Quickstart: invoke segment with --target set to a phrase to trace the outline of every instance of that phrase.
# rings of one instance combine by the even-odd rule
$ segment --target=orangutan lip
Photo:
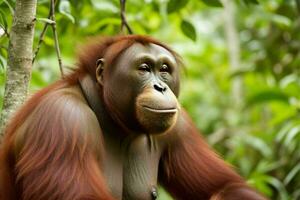
[[[158,113],[176,113],[177,111],[177,109],[175,108],[161,109],[153,108],[146,106],[144,106],[142,107],[150,111]]]

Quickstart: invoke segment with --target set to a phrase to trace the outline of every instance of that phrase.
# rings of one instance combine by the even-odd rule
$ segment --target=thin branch
[[[52,26],[53,34],[55,43],[55,47],[57,55],[59,65],[60,73],[61,71],[61,76],[64,77],[64,73],[63,71],[61,55],[59,46],[57,30],[56,29],[56,23],[53,23]],[[50,13],[51,16],[50,19],[56,22],[55,17],[55,0],[51,0],[51,4]]]
[[[40,49],[42,42],[43,44],[45,34],[49,25],[50,25],[49,23],[45,23],[44,27],[41,34],[39,38],[38,44],[36,50],[34,52],[33,61],[32,59],[32,64],[33,64],[37,56]],[[49,20],[51,16],[51,9],[50,9],[48,17]]]
[[[128,23],[126,18],[125,11],[126,0],[120,0],[121,14],[120,12],[121,22],[121,32],[125,32],[124,31],[125,26],[127,30],[128,30],[129,34],[133,34],[133,32]]]

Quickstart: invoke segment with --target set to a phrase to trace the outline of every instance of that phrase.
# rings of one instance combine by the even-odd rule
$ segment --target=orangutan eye
[[[150,72],[150,66],[148,64],[144,63],[143,63],[139,66],[139,70],[142,71],[146,72]]]
[[[167,64],[163,64],[160,69],[160,72],[169,72],[170,70],[168,65]]]

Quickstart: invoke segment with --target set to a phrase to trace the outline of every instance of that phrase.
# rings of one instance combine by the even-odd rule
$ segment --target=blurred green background
[[[183,57],[185,68],[182,73],[182,83],[180,101],[192,117],[201,132],[225,160],[234,165],[239,173],[246,178],[248,183],[270,198],[276,200],[295,200],[300,199],[300,53],[300,0],[189,0],[126,0],[126,17],[135,34],[145,34],[155,37],[172,47]],[[65,69],[76,66],[76,54],[89,36],[100,35],[114,35],[120,32],[119,0],[58,0],[56,7],[57,27],[63,62]],[[30,89],[32,93],[58,79],[60,75],[51,28],[48,28],[45,38],[33,67]],[[3,32],[3,27],[11,28],[12,18],[12,9],[16,1],[10,0],[0,0],[0,79],[0,105],[3,97],[7,54],[8,38]],[[35,34],[35,49],[49,11],[49,0],[38,0],[36,29]],[[162,189],[159,199],[172,199]]]

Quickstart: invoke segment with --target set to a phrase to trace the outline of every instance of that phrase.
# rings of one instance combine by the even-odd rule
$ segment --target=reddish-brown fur
[[[262,197],[247,186],[242,178],[232,170],[230,166],[225,163],[219,156],[215,154],[201,137],[189,117],[185,114],[184,118],[185,120],[183,128],[178,130],[181,132],[185,132],[188,134],[183,134],[168,150],[162,159],[162,163],[159,178],[164,187],[177,199],[182,199],[197,200],[201,199],[206,200],[206,199],[217,200],[232,200],[233,198],[247,200],[262,200]]]
[[[69,84],[67,81],[59,81],[53,85],[37,93],[18,111],[6,130],[6,137],[4,141],[4,145],[1,150],[1,161],[0,176],[1,180],[0,191],[0,199],[7,200],[22,199],[26,200],[59,199],[64,199],[68,200],[75,199],[112,199],[108,193],[101,174],[96,165],[96,161],[86,147],[88,142],[77,135],[72,133],[76,130],[76,125],[80,119],[76,119],[76,115],[70,118],[70,116],[65,116],[67,113],[60,112],[62,107],[54,111],[50,111],[55,104],[67,99],[60,99],[59,95],[47,98],[47,93],[52,92]],[[24,121],[32,113],[34,118],[41,119],[40,123],[32,124],[28,132],[33,134],[28,134],[21,152],[20,160],[15,160],[14,151],[14,139],[16,130],[22,125]],[[42,107],[38,107],[39,103],[43,101],[47,101]],[[60,119],[72,120],[72,122],[66,123]],[[43,117],[47,112],[48,118]],[[53,123],[48,123],[50,119]],[[66,144],[70,142],[72,145]],[[34,113],[31,112],[35,109]]]
[[[179,57],[171,49],[155,40],[142,36],[121,36],[102,39],[87,47],[79,58],[78,68],[70,75],[33,95],[27,102],[15,115],[7,127],[4,142],[1,149],[0,164],[0,200],[7,200],[88,200],[108,200],[113,199],[108,191],[101,173],[95,163],[102,158],[96,158],[92,152],[93,148],[87,148],[91,143],[92,138],[83,137],[78,132],[76,125],[83,119],[77,114],[86,111],[76,107],[76,100],[67,98],[60,98],[60,94],[54,94],[56,90],[78,84],[78,78],[88,73],[95,78],[95,61],[104,56],[109,67],[122,52],[136,42],[157,44],[169,50],[179,62]],[[201,138],[188,116],[184,116],[185,121],[181,131],[189,134],[179,135],[178,141],[168,148],[162,159],[159,178],[164,187],[177,199],[210,199],[214,200],[225,199],[232,199],[237,196],[241,199],[262,199],[260,196],[247,187],[242,179],[213,152]],[[21,127],[28,128],[27,133],[35,133],[27,135],[20,151],[20,157],[16,161],[16,145],[15,140],[16,132]],[[26,125],[25,120],[30,117],[36,118],[35,124]],[[64,106],[72,106],[72,113],[64,113]],[[43,101],[43,107],[39,106]],[[53,92],[51,96],[46,95]]]
[[[86,47],[79,58],[78,68],[72,73],[63,79],[44,89],[33,95],[22,107],[15,115],[7,127],[5,133],[4,143],[1,148],[0,161],[0,200],[7,200],[21,199],[26,200],[48,200],[57,198],[64,200],[86,199],[113,199],[108,193],[100,171],[96,168],[94,158],[90,157],[86,149],[87,143],[78,144],[77,155],[81,155],[80,159],[73,157],[74,153],[67,152],[75,149],[67,149],[70,147],[60,143],[61,141],[56,138],[67,137],[68,132],[65,130],[71,128],[62,123],[59,127],[55,122],[59,123],[60,119],[64,113],[56,112],[51,112],[54,116],[43,116],[48,114],[55,99],[55,95],[47,99],[47,94],[56,90],[78,84],[78,78],[83,75],[88,73],[95,77],[95,62],[97,59],[105,56],[110,64],[117,58],[120,53],[136,42],[145,43],[155,43],[164,47],[169,48],[150,38],[142,36],[122,36],[116,37],[100,38]],[[14,149],[15,133],[24,122],[42,101],[47,101],[48,107],[43,107],[41,111],[34,114],[34,118],[39,119],[44,119],[30,131],[36,134],[29,134],[21,153],[21,159],[15,160]],[[53,163],[48,163],[47,159],[52,154],[68,157],[64,160],[58,160],[59,156],[52,160]],[[69,139],[73,141],[79,140],[78,135],[73,135]],[[46,167],[47,171],[39,171],[39,168]],[[64,165],[68,166],[59,174],[60,166],[63,170]],[[53,120],[53,123],[47,123],[49,119]],[[54,183],[53,177],[58,174]],[[35,153],[38,147],[40,153]],[[78,119],[70,123],[73,125]],[[47,135],[48,130],[52,135]],[[27,181],[26,177],[32,178]],[[90,184],[85,184],[88,180]],[[48,138],[51,142],[47,143]],[[90,193],[95,196],[89,196]],[[82,191],[82,196],[79,192]],[[36,174],[29,174],[32,172]]]

